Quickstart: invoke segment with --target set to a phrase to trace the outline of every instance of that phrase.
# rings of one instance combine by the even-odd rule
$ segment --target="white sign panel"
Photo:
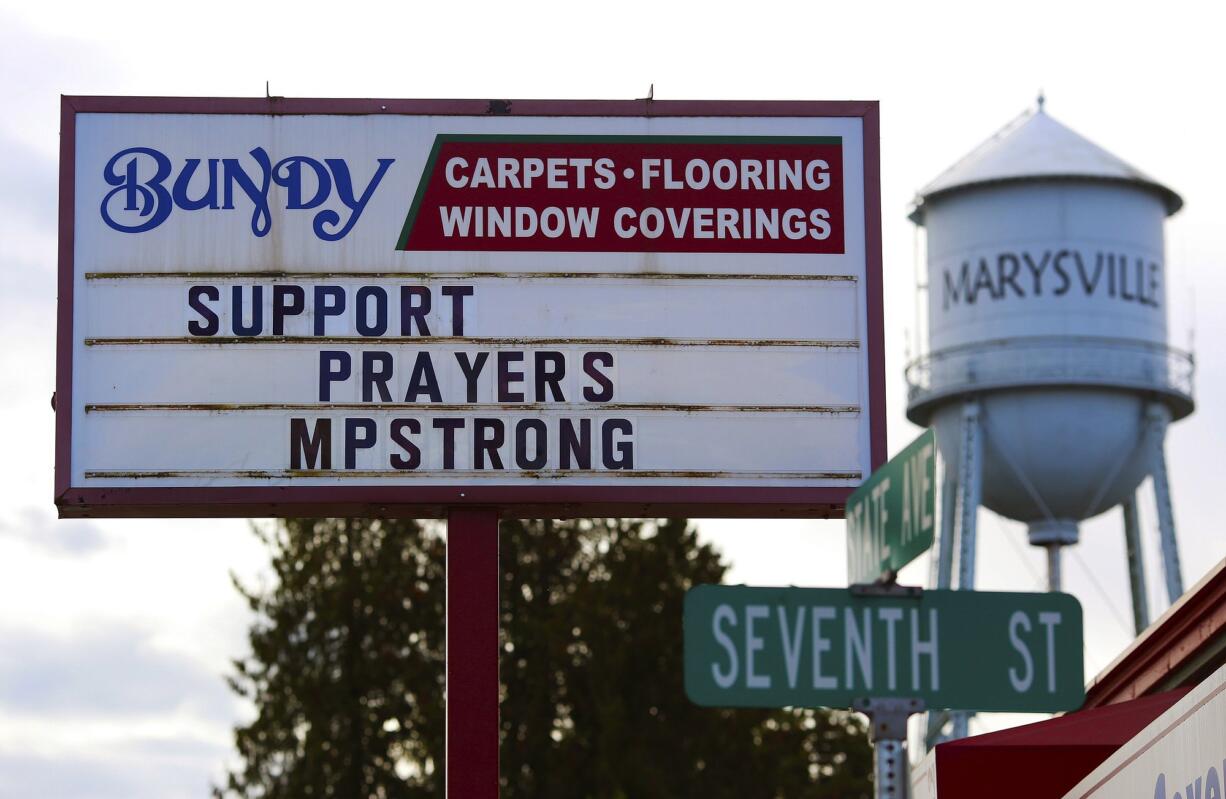
[[[880,371],[880,269],[874,104],[755,104],[674,104],[591,104],[379,103],[375,101],[170,101],[66,97],[62,223],[57,501],[63,513],[293,513],[300,503],[348,508],[493,503],[579,513],[578,504],[736,513],[756,515],[834,511],[884,454]]]

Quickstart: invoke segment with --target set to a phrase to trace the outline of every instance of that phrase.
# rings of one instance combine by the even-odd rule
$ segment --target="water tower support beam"
[[[949,589],[952,585],[953,566],[957,528],[957,505],[959,485],[954,473],[945,463],[941,489],[940,530],[937,546],[937,553],[934,563],[932,587],[939,589]],[[927,716],[927,732],[925,736],[925,750],[931,749],[942,739],[939,735],[941,729],[951,716],[948,712],[928,711]]]
[[[1058,592],[1062,590],[1062,552],[1063,546],[1060,544],[1048,544],[1046,547],[1048,570],[1048,592]]]
[[[963,409],[960,475],[961,501],[959,525],[959,565],[958,590],[973,590],[975,581],[977,514],[981,499],[982,461],[983,453],[983,428],[981,424],[979,403],[973,399],[966,402]],[[951,714],[952,724],[951,739],[965,738],[969,733],[970,712],[957,712]]]
[[[1125,534],[1135,631],[1138,635],[1149,626],[1149,616],[1146,583],[1135,491],[1122,504]]]
[[[1159,401],[1149,404],[1147,415],[1149,424],[1148,436],[1151,449],[1151,474],[1153,480],[1166,585],[1169,600],[1172,604],[1184,593],[1181,571],[1164,449],[1165,434],[1171,418],[1169,409]]]
[[[960,481],[962,496],[959,540],[960,544],[958,589],[963,590],[974,590],[975,572],[977,513],[981,499],[982,459],[983,446],[979,403],[975,400],[969,400],[964,407],[963,414]]]
[[[953,474],[947,473],[942,483],[941,528],[938,546],[935,583],[934,588],[947,589],[952,586],[953,567],[957,526],[957,505],[959,485]]]

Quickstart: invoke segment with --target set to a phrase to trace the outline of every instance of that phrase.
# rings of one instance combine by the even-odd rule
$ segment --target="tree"
[[[504,653],[500,671],[507,690],[502,703],[502,771],[505,797],[618,799],[622,797],[869,797],[872,756],[863,725],[851,714],[819,711],[716,710],[694,706],[684,695],[682,659],[682,606],[685,590],[699,583],[720,583],[726,570],[713,546],[700,544],[694,530],[683,519],[646,523],[626,520],[584,520],[576,522],[503,522],[501,535],[504,578],[502,590]]]
[[[257,618],[249,633],[251,655],[234,663],[236,672],[228,681],[234,691],[254,704],[258,716],[234,732],[241,764],[214,793],[218,797],[262,797],[268,799],[311,797],[414,799],[443,795],[439,773],[444,739],[444,544],[439,536],[408,520],[297,519],[284,521],[272,532],[255,531],[271,549],[276,585],[262,592],[234,583]]]
[[[868,797],[872,755],[862,722],[850,714],[824,711],[713,710],[689,704],[682,687],[681,617],[685,590],[698,583],[721,581],[727,567],[684,521],[542,521],[502,523],[502,794],[505,799],[701,797]],[[237,663],[231,686],[254,703],[259,716],[235,732],[242,767],[232,772],[218,797],[419,797],[442,796],[443,542],[435,531],[412,522],[295,520],[264,536],[272,549],[278,584],[262,593],[239,587],[259,618],[251,633],[252,655]]]

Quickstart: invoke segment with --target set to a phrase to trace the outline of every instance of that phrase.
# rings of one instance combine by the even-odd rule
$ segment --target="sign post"
[[[849,102],[534,101],[64,97],[62,105],[55,499],[61,517],[444,516],[448,519],[448,787],[453,797],[487,799],[497,794],[498,517],[840,517],[854,487],[886,459],[877,103]]]
[[[454,509],[447,515],[446,610],[446,795],[452,797],[497,797],[499,782],[499,590],[501,579],[499,564],[499,532],[497,512],[490,509]]]
[[[921,589],[899,587],[895,582],[899,570],[932,546],[935,535],[935,433],[930,428],[866,480],[849,499],[847,510],[848,573],[853,593],[863,596],[921,596]],[[877,796],[886,799],[903,796],[907,785],[905,744],[907,721],[910,715],[924,709],[925,704],[921,699],[883,698],[856,699],[853,706],[869,717],[874,745]]]
[[[854,702],[853,708],[865,714],[870,722],[870,736],[874,746],[875,793],[878,799],[900,799],[906,796],[907,780],[907,756],[905,748],[907,725],[910,715],[924,710],[924,703],[916,699],[865,699]]]
[[[899,570],[932,546],[935,535],[935,433],[930,428],[872,475],[850,497],[847,508],[848,575],[853,595],[920,598],[923,590],[898,586],[895,581]],[[924,709],[925,702],[917,698],[870,697],[855,700],[852,705],[869,717],[874,748],[877,796],[882,799],[904,796],[907,784],[905,744],[907,721],[910,715]]]

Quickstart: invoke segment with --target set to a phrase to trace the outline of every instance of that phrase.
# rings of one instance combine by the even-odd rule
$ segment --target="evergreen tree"
[[[585,520],[574,522],[504,522],[501,527],[503,656],[500,670],[506,691],[501,708],[503,797],[551,799],[652,799],[656,797],[783,797],[805,799],[871,796],[872,753],[859,717],[839,712],[701,708],[690,703],[683,689],[682,613],[685,591],[696,584],[721,582],[726,570],[713,546],[699,544],[695,531],[685,521]]]
[[[654,797],[817,798],[870,796],[871,752],[862,723],[848,713],[822,711],[716,710],[696,707],[684,696],[680,624],[685,590],[695,584],[721,581],[726,567],[684,521],[542,521],[502,523],[502,796],[506,799],[650,799]],[[418,797],[443,795],[443,541],[432,531],[406,521],[294,520],[267,536],[278,584],[265,592],[241,590],[259,619],[251,631],[252,656],[238,662],[231,686],[254,703],[259,716],[235,732],[242,764],[216,793],[220,797]]]
[[[228,681],[233,690],[254,704],[258,716],[234,732],[241,764],[214,793],[217,797],[396,799],[443,796],[440,773],[444,735],[444,546],[441,539],[410,520],[294,519],[279,524],[274,532],[256,532],[271,549],[276,584],[268,591],[251,590],[234,581],[257,618],[249,634],[251,655],[235,662],[236,673]]]

